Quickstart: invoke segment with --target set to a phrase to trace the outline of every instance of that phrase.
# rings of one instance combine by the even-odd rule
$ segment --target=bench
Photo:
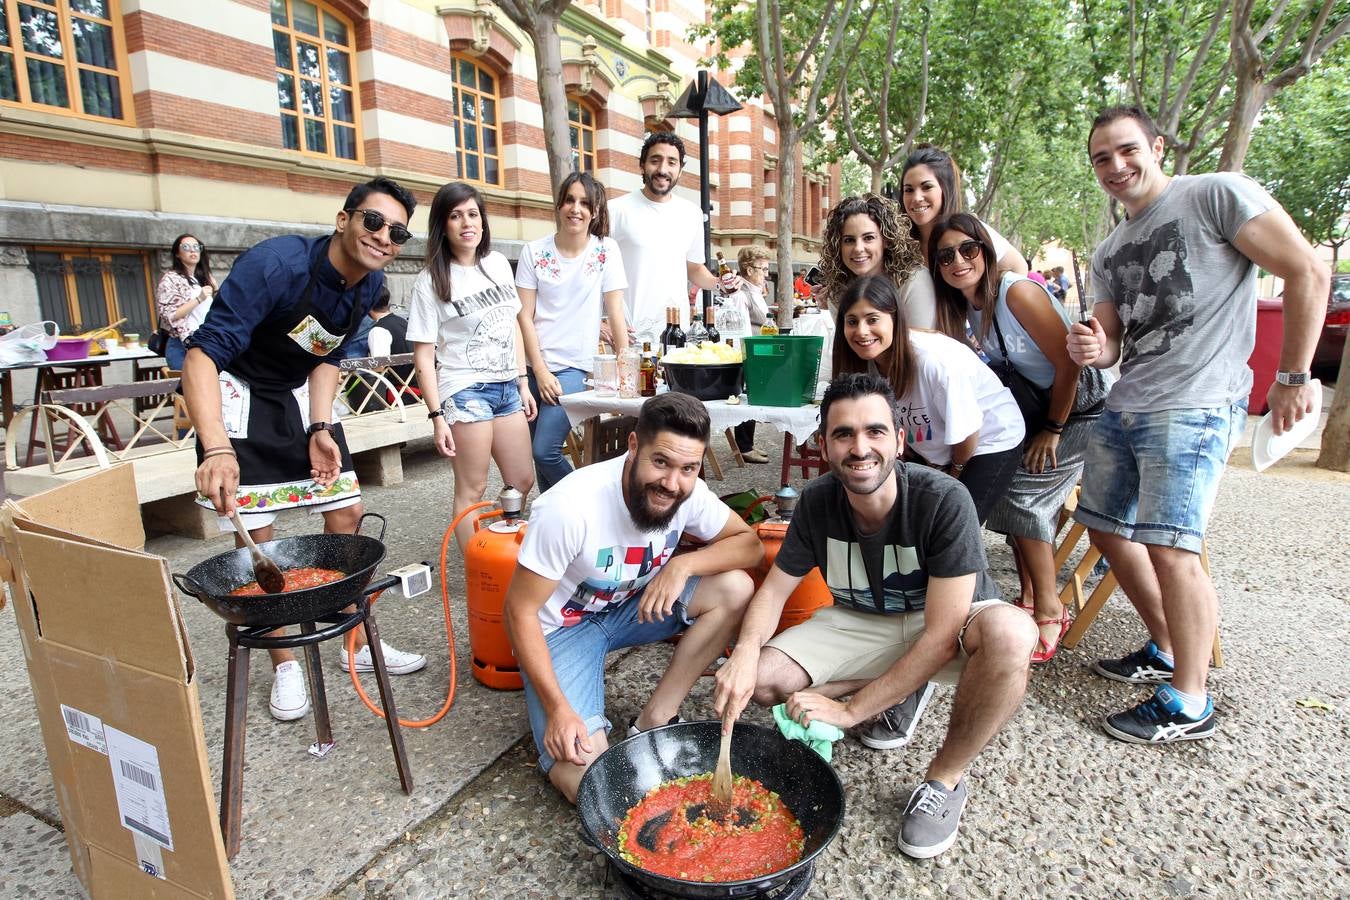
[[[146,531],[174,533],[205,539],[218,535],[214,514],[194,503],[195,438],[190,431],[181,437],[172,422],[166,423],[164,413],[172,408],[178,385],[176,376],[152,381],[45,392],[40,405],[22,410],[14,416],[16,424],[25,415],[38,416],[51,447],[56,423],[68,429],[66,445],[45,464],[22,467],[17,466],[17,426],[7,429],[5,487],[14,496],[29,496],[122,462],[133,466]],[[432,423],[414,407],[411,416],[399,400],[409,388],[392,368],[412,363],[411,353],[391,357],[344,360],[340,394],[346,396],[357,381],[384,387],[384,391],[366,392],[359,406],[341,417],[359,480],[371,485],[392,485],[403,481],[401,444],[433,434]],[[120,448],[109,448],[99,438],[100,417],[118,414],[132,420],[131,435]],[[91,419],[72,411],[73,404],[94,404],[98,411]],[[87,450],[87,455],[75,456],[76,449]],[[394,397],[392,405],[383,398]]]

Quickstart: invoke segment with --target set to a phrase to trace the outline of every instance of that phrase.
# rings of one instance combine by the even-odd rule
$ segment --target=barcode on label
[[[128,816],[123,816],[123,822],[125,826],[133,830],[137,831],[150,838],[161,843],[165,846],[171,846],[171,839],[167,836],[156,831],[152,828]]]
[[[90,717],[76,710],[63,706],[62,709],[63,716],[68,727],[85,732],[93,732],[93,725]]]
[[[149,790],[158,791],[158,781],[155,774],[136,766],[125,760],[119,760],[120,767],[122,775]]]

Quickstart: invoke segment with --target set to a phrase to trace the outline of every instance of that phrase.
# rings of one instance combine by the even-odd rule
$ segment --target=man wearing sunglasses
[[[323,514],[326,533],[353,533],[361,517],[360,486],[333,406],[344,352],[383,290],[385,269],[409,238],[407,223],[416,205],[410,192],[383,176],[352,188],[336,218],[334,234],[316,238],[291,235],[264,240],[240,256],[219,290],[207,319],[188,339],[181,384],[198,437],[196,483],[199,504],[217,511],[221,530],[234,530],[230,517],[238,514],[256,543],[271,539],[277,512],[300,508]],[[269,708],[280,721],[302,718],[311,706],[300,667],[289,650],[270,651],[276,672]],[[425,658],[385,646],[383,654],[390,673],[405,674],[425,667]],[[342,648],[341,668],[372,671],[370,650],[357,630],[358,649],[351,660]]]
[[[1255,342],[1257,266],[1284,279],[1284,331],[1279,372],[1267,395],[1276,434],[1310,412],[1313,395],[1308,372],[1328,292],[1329,272],[1281,206],[1253,180],[1235,173],[1168,177],[1161,165],[1166,143],[1149,116],[1136,106],[1102,111],[1089,133],[1089,158],[1102,189],[1123,206],[1128,216],[1093,253],[1093,319],[1072,326],[1066,341],[1074,363],[1107,368],[1120,361],[1120,374],[1086,448],[1083,486],[1074,518],[1087,526],[1149,632],[1149,642],[1121,658],[1098,660],[1094,671],[1110,680],[1158,689],[1144,702],[1104,718],[1104,729],[1115,738],[1137,744],[1203,739],[1215,733],[1216,713],[1207,692],[1208,665],[1217,623],[1218,595],[1200,560],[1207,523],[1229,453],[1244,429],[1253,377],[1247,363]]]

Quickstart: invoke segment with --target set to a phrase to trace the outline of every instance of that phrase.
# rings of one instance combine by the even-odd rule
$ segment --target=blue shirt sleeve
[[[187,346],[200,348],[212,359],[218,370],[223,371],[249,344],[252,333],[292,290],[292,277],[283,259],[270,247],[258,245],[241,254],[221,286],[204,323],[188,338]]]

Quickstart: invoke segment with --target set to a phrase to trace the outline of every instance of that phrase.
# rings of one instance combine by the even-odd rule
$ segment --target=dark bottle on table
[[[714,306],[710,305],[705,307],[704,320],[704,324],[707,334],[707,340],[715,344],[720,343],[721,339],[720,334],[714,323]]]

